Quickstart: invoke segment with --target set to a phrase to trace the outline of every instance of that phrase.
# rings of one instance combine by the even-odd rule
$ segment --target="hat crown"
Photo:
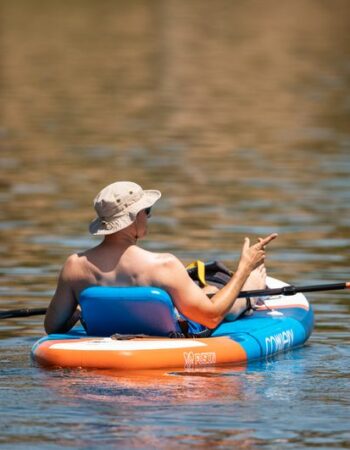
[[[106,218],[125,213],[128,208],[129,207],[141,199],[143,195],[143,189],[138,184],[131,182],[116,182],[104,188],[96,197],[94,201],[94,206],[97,213],[100,218]]]
[[[152,206],[158,201],[161,196],[161,192],[157,190],[143,190],[142,187],[135,183],[127,181],[113,183],[101,190],[94,199],[94,207],[98,216],[89,224],[89,231],[94,235],[105,235],[114,233],[122,230],[132,224],[136,219],[139,212]]]

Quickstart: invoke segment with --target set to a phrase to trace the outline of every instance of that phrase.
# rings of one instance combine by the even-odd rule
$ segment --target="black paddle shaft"
[[[21,317],[27,317],[37,315],[42,315],[46,314],[46,312],[47,308],[33,308],[35,309],[23,308],[25,309],[11,310],[0,312],[0,319],[12,318]]]
[[[257,290],[245,291],[241,291],[238,297],[244,297],[242,298],[253,297],[258,297],[280,295],[291,296],[298,293],[322,291],[347,289],[350,288],[350,283],[338,283],[319,285],[302,286],[298,286],[288,285],[280,288],[276,288]]]
[[[288,285],[280,288],[265,289],[259,290],[241,291],[238,297],[244,298],[251,297],[259,297],[279,295],[291,296],[301,292],[310,292],[334,290],[350,289],[350,282],[344,282],[340,283],[328,284],[321,285],[299,286]],[[27,317],[37,315],[42,315],[46,314],[47,308],[33,308],[35,309],[23,308],[25,309],[9,310],[0,312],[0,319],[14,318],[19,317]]]

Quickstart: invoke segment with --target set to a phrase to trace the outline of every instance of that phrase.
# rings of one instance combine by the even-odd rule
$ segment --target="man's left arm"
[[[69,269],[70,263],[68,259],[59,276],[56,290],[47,310],[44,322],[45,331],[49,334],[54,333],[64,333],[70,330],[80,318],[80,309],[74,293],[69,275]]]

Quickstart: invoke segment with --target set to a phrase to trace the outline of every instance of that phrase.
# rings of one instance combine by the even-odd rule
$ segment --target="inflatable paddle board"
[[[290,350],[303,345],[312,333],[314,319],[312,309],[304,295],[300,293],[289,296],[266,297],[253,313],[232,322],[224,321],[215,329],[210,337],[202,338],[168,338],[167,334],[178,330],[174,308],[167,293],[156,288],[141,288],[136,296],[132,293],[136,288],[117,288],[95,287],[84,290],[81,296],[82,317],[86,323],[84,328],[76,328],[65,334],[54,334],[43,337],[35,343],[32,349],[32,359],[41,366],[52,367],[87,368],[123,370],[166,369],[181,368],[187,369],[232,364],[240,364]],[[279,280],[268,277],[267,282],[270,289],[287,285]],[[132,333],[135,335],[112,337],[107,334],[120,333]],[[142,332],[141,336],[134,334]]]

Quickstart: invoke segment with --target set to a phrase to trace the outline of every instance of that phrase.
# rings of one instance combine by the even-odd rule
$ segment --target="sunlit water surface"
[[[85,230],[93,217],[92,200],[97,191],[111,181],[127,179],[162,190],[163,198],[154,211],[145,248],[174,253],[187,263],[196,258],[207,260],[219,259],[234,268],[244,235],[255,237],[277,231],[280,238],[271,246],[267,263],[270,275],[295,284],[347,281],[350,277],[350,119],[349,6],[347,1],[294,2],[224,1],[47,2],[2,0],[1,5],[1,45],[2,59],[0,135],[0,232],[0,283],[1,309],[46,306],[54,290],[58,271],[67,256],[95,244]],[[241,368],[229,367],[186,372],[118,373],[61,370],[47,371],[34,366],[29,357],[31,345],[43,334],[42,317],[2,320],[0,330],[0,444],[5,448],[264,448],[268,449],[349,448],[350,295],[344,291],[309,295],[316,314],[315,331],[305,348]]]

